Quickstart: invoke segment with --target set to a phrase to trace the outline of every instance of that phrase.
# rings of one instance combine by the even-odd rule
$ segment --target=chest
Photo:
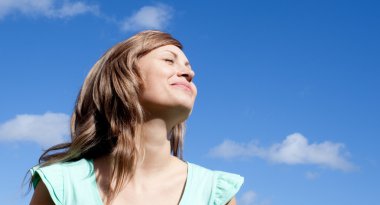
[[[163,181],[152,183],[147,184],[138,188],[126,185],[121,192],[116,195],[111,205],[149,205],[153,204],[158,205],[177,205],[179,204],[185,189],[186,183],[186,176],[178,176]],[[103,199],[105,197],[104,193],[101,193]]]
[[[181,189],[172,189],[174,190],[166,191],[162,190],[158,190],[154,193],[147,192],[143,193],[127,192],[129,193],[120,193],[114,200],[112,204],[113,205],[149,205],[153,204],[158,205],[178,205],[180,201],[182,193],[181,194]]]

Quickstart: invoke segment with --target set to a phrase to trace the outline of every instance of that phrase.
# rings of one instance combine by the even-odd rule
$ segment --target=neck
[[[173,172],[173,166],[177,163],[175,157],[171,155],[170,150],[170,141],[168,137],[169,133],[173,126],[168,125],[164,119],[156,118],[145,121],[142,128],[142,136],[143,144],[145,151],[145,156],[140,156],[136,167],[135,174],[131,182],[134,186],[138,184],[147,179],[151,179],[159,175],[163,175]],[[107,177],[103,178],[105,176],[109,176],[110,172],[109,161],[112,156],[108,155],[100,158],[96,160],[95,166],[97,170],[97,179],[101,185],[107,188],[108,184],[107,180],[109,180]]]
[[[139,172],[147,174],[154,173],[161,171],[168,167],[172,161],[173,157],[170,152],[170,144],[169,133],[172,127],[168,125],[166,121],[162,119],[158,118],[153,118],[155,119],[150,119],[144,122],[142,130],[143,130],[142,135],[143,146],[145,150],[145,154],[144,157],[140,157],[140,160],[136,167]]]

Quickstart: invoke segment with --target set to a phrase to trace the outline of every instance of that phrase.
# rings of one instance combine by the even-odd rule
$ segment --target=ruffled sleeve
[[[62,205],[63,203],[64,186],[63,179],[63,175],[62,168],[59,164],[55,164],[49,166],[43,167],[36,166],[29,170],[32,176],[33,188],[36,188],[39,182],[42,180],[46,187],[53,201],[56,205]]]
[[[244,181],[244,177],[240,176],[241,175],[220,171],[214,171],[214,178],[212,194],[211,200],[210,200],[212,205],[226,205],[236,194],[238,192]]]

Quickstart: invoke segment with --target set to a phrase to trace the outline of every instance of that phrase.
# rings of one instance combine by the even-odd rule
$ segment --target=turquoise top
[[[93,161],[91,160],[82,159],[74,162],[69,162],[57,163],[44,167],[36,166],[30,170],[32,175],[35,176],[33,183],[34,189],[41,179],[46,186],[52,199],[56,205],[71,205],[80,204],[103,205],[96,182]],[[237,193],[244,181],[243,177],[239,175],[227,172],[210,170],[198,165],[188,162],[188,169],[186,183],[183,195],[180,201],[179,205],[226,205]]]

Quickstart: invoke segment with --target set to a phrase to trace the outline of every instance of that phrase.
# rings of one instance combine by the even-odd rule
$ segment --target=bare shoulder
[[[225,205],[237,205],[235,197],[234,197]]]
[[[49,205],[54,205],[54,203],[50,196],[50,195],[45,185],[41,180],[37,185],[34,191],[34,193],[31,200],[30,205],[42,205],[40,204]]]
[[[172,157],[173,163],[174,161],[173,166],[179,170],[186,171],[187,169],[187,165],[188,167],[187,163],[176,157]]]
[[[166,172],[165,177],[166,178],[168,178],[179,183],[179,185],[177,183],[177,186],[183,187],[181,186],[186,182],[188,169],[188,164],[180,159],[176,158],[178,157],[173,157],[173,162],[170,167],[169,169],[170,170]]]

